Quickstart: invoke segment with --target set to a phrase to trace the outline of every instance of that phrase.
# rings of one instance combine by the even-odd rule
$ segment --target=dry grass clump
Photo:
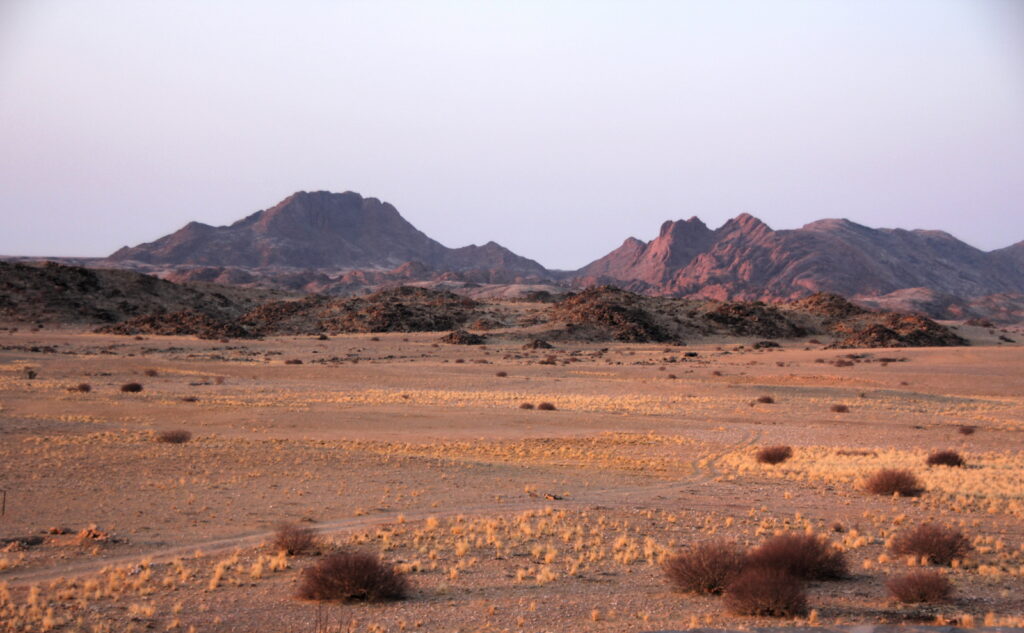
[[[809,534],[785,533],[770,538],[749,553],[747,559],[747,566],[751,568],[765,568],[777,570],[799,579],[814,580],[829,580],[845,578],[848,574],[846,560],[843,552],[835,548],[827,541],[815,535]]]
[[[756,402],[763,404],[774,404],[775,402],[774,397],[767,395],[763,395],[756,398]]]
[[[553,411],[557,409],[554,404],[549,402],[542,402],[537,405],[537,410]]]
[[[298,592],[300,598],[312,600],[330,600],[378,602],[402,599],[406,597],[409,587],[406,576],[393,567],[385,564],[376,555],[360,552],[341,552],[326,557],[303,571]]]
[[[133,382],[131,383],[127,383],[122,385],[120,389],[122,392],[129,393],[137,393],[143,391],[143,386],[138,383]]]
[[[778,445],[776,446],[770,446],[761,448],[756,454],[756,459],[759,463],[770,464],[772,465],[781,463],[792,457],[793,452],[791,447],[784,445]]]
[[[941,450],[930,453],[926,460],[927,465],[931,466],[936,465],[954,467],[963,467],[965,462],[961,455],[954,450]]]
[[[954,559],[962,558],[972,547],[970,542],[959,530],[936,524],[927,523],[916,526],[916,528],[899,533],[890,544],[890,549],[897,555],[912,555],[925,558],[930,562],[942,565],[951,565]]]
[[[158,442],[177,444],[182,444],[192,440],[192,433],[186,430],[169,430],[158,433],[156,438]]]
[[[830,411],[837,413],[849,413],[849,406],[842,404],[834,404],[830,406]]]
[[[877,471],[865,480],[863,486],[866,491],[872,494],[883,495],[897,495],[907,497],[919,496],[924,490],[923,486],[914,474],[910,470],[884,468]]]
[[[892,596],[899,601],[905,603],[930,603],[947,601],[952,593],[952,586],[948,579],[938,571],[924,570],[918,570],[890,579],[886,584],[887,588]]]
[[[667,557],[663,564],[663,570],[670,583],[679,591],[698,593],[719,594],[723,592],[730,581],[742,571],[746,558],[744,550],[736,543],[725,541],[713,541],[698,544],[687,551]]]
[[[316,545],[316,536],[314,531],[310,528],[287,522],[277,525],[271,546],[277,551],[283,551],[290,555],[301,554],[314,549]]]
[[[533,404],[528,402],[524,402],[519,405],[519,408],[522,409],[527,410],[531,410],[535,408]]]
[[[797,617],[807,613],[807,601],[803,583],[797,578],[779,569],[755,567],[746,570],[737,576],[727,587],[725,597],[728,609],[738,615],[781,617]]]

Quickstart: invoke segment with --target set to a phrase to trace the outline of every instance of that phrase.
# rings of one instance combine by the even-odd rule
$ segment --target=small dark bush
[[[144,375],[148,377],[154,377],[158,376],[158,371],[155,369],[147,369],[144,371]]]
[[[716,370],[712,372],[712,375],[718,377],[723,376],[723,374],[720,370]]]
[[[847,564],[844,554],[832,546],[828,541],[811,534],[784,533],[768,539],[748,554],[748,566],[774,569],[782,571],[799,579],[816,580],[842,579],[847,576]]]
[[[192,436],[191,432],[184,430],[171,430],[158,433],[157,438],[158,442],[180,444],[185,443],[191,440]]]
[[[770,396],[766,395],[762,395],[757,398],[756,401],[763,404],[774,404],[775,402],[774,398]]]
[[[507,377],[508,375],[508,373],[504,371],[500,371],[495,374],[498,377]]]
[[[897,555],[912,555],[926,558],[930,562],[942,565],[950,565],[954,559],[961,558],[972,549],[970,542],[960,531],[937,524],[927,523],[919,525],[913,529],[900,532],[892,541],[890,548]]]
[[[677,377],[675,374],[671,374],[671,373],[667,375],[666,378],[670,380],[674,380],[678,378]]]
[[[849,413],[849,406],[842,404],[833,404],[830,408],[831,411],[837,413]]]
[[[519,405],[519,408],[522,409],[527,410],[531,410],[535,408],[533,404],[532,403],[524,402]]]
[[[931,453],[926,460],[927,465],[931,466],[936,465],[954,467],[963,467],[965,462],[958,452],[951,450],[942,450]]]
[[[884,495],[897,495],[907,497],[913,497],[919,495],[925,490],[917,478],[911,471],[896,469],[881,469],[866,479],[864,483],[864,489],[871,494]]]
[[[181,398],[181,401],[191,403],[198,402],[198,398],[194,396],[186,396]]]
[[[392,567],[385,564],[376,556],[368,553],[354,552],[340,552],[326,557],[303,571],[298,592],[300,598],[315,600],[364,601],[375,602],[404,599],[408,592],[408,581],[404,575]]]
[[[325,334],[322,333],[318,335],[317,340],[324,341],[329,340],[329,337]],[[409,339],[405,339],[403,340],[407,340]]]
[[[972,425],[960,425],[958,428],[958,432],[963,435],[971,435],[975,433],[976,427]]]
[[[891,595],[900,602],[907,603],[927,603],[942,602],[948,600],[952,592],[952,587],[948,579],[938,571],[921,570],[915,571],[890,579],[886,584]]]
[[[122,392],[129,393],[137,393],[143,391],[143,386],[138,383],[127,383],[122,385],[120,389]]]
[[[283,551],[290,555],[299,554],[312,550],[316,544],[316,534],[311,528],[303,527],[293,523],[282,523],[277,526],[271,546],[277,551]]]
[[[288,359],[284,361],[284,364],[289,365],[300,365],[304,362],[300,359]]]
[[[755,567],[746,570],[737,576],[726,588],[725,598],[729,611],[741,615],[780,617],[795,617],[807,614],[807,599],[802,581],[778,569],[761,568]]]
[[[787,460],[792,456],[793,452],[791,447],[782,445],[761,448],[756,454],[756,460],[760,463],[770,464],[772,465],[781,463]]]
[[[33,380],[37,378],[38,374],[36,370],[28,368],[27,367],[24,371],[25,378],[29,380]]]
[[[87,393],[91,392],[92,388],[90,384],[86,383],[81,383],[77,385],[69,388],[69,391],[76,391],[82,393]]]
[[[745,553],[737,544],[725,541],[713,541],[699,544],[686,551],[668,557],[663,564],[663,570],[670,583],[678,590],[687,592],[717,594],[722,593],[729,582],[741,572],[745,561]]]
[[[537,405],[537,409],[540,410],[551,411],[556,410],[555,404],[548,402],[542,402]]]

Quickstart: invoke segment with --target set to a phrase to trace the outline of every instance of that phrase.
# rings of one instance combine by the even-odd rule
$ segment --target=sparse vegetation
[[[678,590],[686,592],[717,594],[722,593],[729,582],[741,572],[746,558],[744,550],[736,543],[725,541],[712,541],[695,545],[686,551],[667,557],[663,564],[664,573],[671,584]]]
[[[162,431],[157,434],[157,440],[164,443],[181,444],[186,443],[192,439],[192,433],[186,430],[169,430],[165,431]]]
[[[930,466],[964,467],[965,461],[959,453],[954,450],[941,450],[930,453],[926,460],[926,464]]]
[[[918,570],[890,579],[885,585],[894,598],[903,603],[932,603],[948,601],[952,592],[952,586],[948,579],[941,573],[933,570]]]
[[[759,449],[755,456],[758,463],[773,465],[781,463],[792,457],[793,451],[790,446],[780,445],[770,446]]]
[[[507,377],[508,375],[509,374],[505,371],[500,371],[495,374],[498,377]]]
[[[357,601],[378,602],[404,599],[407,595],[409,586],[405,575],[394,568],[384,563],[375,555],[362,552],[342,552],[332,554],[303,570],[298,591],[299,597],[310,600],[333,601]]]
[[[556,410],[556,406],[550,402],[542,402],[537,405],[537,410],[552,411]]]
[[[800,533],[783,533],[770,538],[748,553],[747,566],[779,570],[800,579],[813,580],[833,580],[847,577],[848,573],[845,555],[824,539],[812,534]]]
[[[154,377],[158,376],[158,371],[155,369],[149,368],[151,369],[147,369],[143,372],[145,376],[150,377]]]
[[[69,388],[67,390],[82,393],[87,393],[91,392],[92,388],[90,384],[86,383],[81,383]]]
[[[526,410],[531,410],[535,408],[535,407],[532,403],[526,402],[524,402],[519,405],[520,410],[521,409]]]
[[[849,406],[842,404],[834,404],[830,406],[830,411],[837,413],[849,413]]]
[[[903,469],[882,468],[868,477],[864,482],[863,487],[868,493],[879,495],[897,495],[905,497],[919,496],[925,489],[913,472]]]
[[[943,565],[950,565],[956,559],[961,558],[972,549],[971,543],[960,531],[934,523],[924,523],[912,529],[902,531],[892,540],[890,548],[897,555],[911,555],[925,559],[932,563]]]
[[[277,525],[271,547],[276,551],[282,551],[290,555],[302,554],[312,551],[316,546],[316,535],[313,529],[293,523],[287,522]]]
[[[975,433],[977,427],[972,425],[959,425],[958,428],[958,432],[963,435],[967,436],[972,435]]]
[[[727,606],[731,612],[740,615],[779,617],[791,618],[805,615],[807,611],[807,599],[802,581],[778,569],[759,567],[752,567],[739,574],[727,587],[725,597]]]
[[[774,397],[767,395],[760,395],[756,400],[757,403],[766,404],[774,404],[775,402]]]
[[[124,384],[120,387],[121,392],[128,393],[137,393],[143,391],[143,386],[139,383],[133,382]]]

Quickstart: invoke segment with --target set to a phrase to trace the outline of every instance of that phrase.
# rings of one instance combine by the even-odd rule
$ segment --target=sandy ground
[[[784,343],[781,350],[752,350],[748,340],[688,346],[581,344],[528,352],[512,341],[481,346],[437,345],[437,334],[283,338],[225,343],[184,338],[102,336],[75,329],[22,330],[0,333],[0,486],[8,495],[0,526],[0,607],[7,618],[0,631],[640,631],[701,626],[763,626],[793,622],[729,615],[720,598],[674,592],[660,570],[664,557],[694,542],[723,537],[753,545],[779,530],[814,530],[844,549],[853,573],[847,581],[811,583],[807,623],[928,622],[1020,624],[1024,594],[1024,346],[990,345],[951,349],[825,350],[813,343]],[[415,588],[410,599],[398,603],[319,605],[294,598],[299,572],[319,559],[316,555],[281,556],[266,544],[281,521],[295,521],[321,531],[321,552],[352,546],[378,553],[407,572]],[[974,541],[974,551],[948,574],[957,589],[952,603],[904,606],[887,597],[884,580],[911,565],[885,548],[893,534],[928,519],[960,528]],[[858,486],[862,477],[885,465],[910,468],[928,489],[918,498],[871,497]],[[792,445],[794,458],[777,466],[760,465],[752,457],[759,446]],[[969,465],[961,469],[924,466],[929,451],[958,449]],[[184,445],[158,442],[158,433],[182,429],[194,434]],[[552,402],[554,411],[519,409],[523,403]],[[130,381],[144,386],[138,394],[119,390]],[[88,383],[88,393],[68,389]]]

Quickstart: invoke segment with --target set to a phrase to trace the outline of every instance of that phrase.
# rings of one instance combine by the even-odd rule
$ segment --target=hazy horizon
[[[792,229],[819,219],[841,217],[875,228],[939,229],[988,252],[1024,240],[1024,3],[1004,0],[644,2],[404,3],[153,3],[13,0],[0,7],[0,254],[34,256],[105,256],[122,246],[151,241],[192,221],[224,226],[300,190],[354,191],[389,202],[415,227],[449,247],[495,241],[552,269],[577,269],[633,237],[651,240],[663,221],[698,216],[712,228],[745,211],[776,229]]]

